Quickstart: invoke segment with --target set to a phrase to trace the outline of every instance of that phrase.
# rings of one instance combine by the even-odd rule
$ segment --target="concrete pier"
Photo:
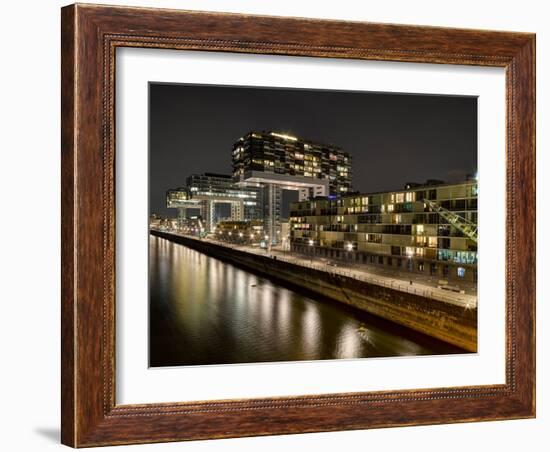
[[[377,316],[459,347],[471,352],[477,352],[477,306],[467,307],[458,303],[449,302],[404,290],[380,285],[352,277],[302,265],[298,263],[282,260],[213,242],[163,231],[151,230],[151,234],[186,246],[208,255],[241,267],[247,270],[275,280],[281,283],[332,299],[365,311]]]

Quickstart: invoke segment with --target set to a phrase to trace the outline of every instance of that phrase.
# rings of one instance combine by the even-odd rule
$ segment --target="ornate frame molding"
[[[535,410],[535,37],[531,34],[395,25],[86,5],[77,4],[62,8],[62,442],[73,447],[321,431],[534,417]],[[114,100],[116,53],[117,47],[140,47],[287,55],[505,67],[506,71],[507,133],[506,308],[506,384],[498,385],[254,399],[121,406],[115,404],[115,126]]]

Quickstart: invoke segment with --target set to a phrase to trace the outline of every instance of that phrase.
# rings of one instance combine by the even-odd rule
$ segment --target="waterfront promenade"
[[[444,302],[467,309],[477,308],[477,297],[474,284],[461,286],[465,293],[452,292],[439,288],[437,279],[409,273],[386,269],[370,265],[355,265],[339,261],[332,261],[325,259],[312,259],[306,256],[273,247],[269,250],[258,246],[235,244],[208,237],[204,238],[183,234],[173,231],[164,231],[172,234],[204,242],[208,242],[244,252],[268,257],[308,268],[311,268],[331,274],[344,276],[395,290],[420,296]]]

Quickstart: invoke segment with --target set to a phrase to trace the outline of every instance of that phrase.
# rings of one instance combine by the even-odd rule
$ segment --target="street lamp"
[[[406,252],[406,254],[408,258],[408,270],[411,271],[412,271],[412,258],[414,253],[413,252],[411,249],[407,249]],[[412,284],[412,280],[410,280],[410,284]]]
[[[312,247],[313,247],[314,243],[314,240],[313,239],[309,239],[309,246]],[[310,262],[313,263],[313,257],[314,256],[310,255]]]

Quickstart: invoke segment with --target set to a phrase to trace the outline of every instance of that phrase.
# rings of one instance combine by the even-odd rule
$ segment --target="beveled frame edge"
[[[77,4],[62,8],[62,313],[62,423],[62,443],[75,447],[340,430],[534,417],[535,413],[535,34],[273,17]],[[114,83],[116,48],[125,46],[309,56],[506,67],[507,140],[506,287],[506,384],[497,385],[253,399],[121,406],[115,404],[115,302],[115,294]]]

